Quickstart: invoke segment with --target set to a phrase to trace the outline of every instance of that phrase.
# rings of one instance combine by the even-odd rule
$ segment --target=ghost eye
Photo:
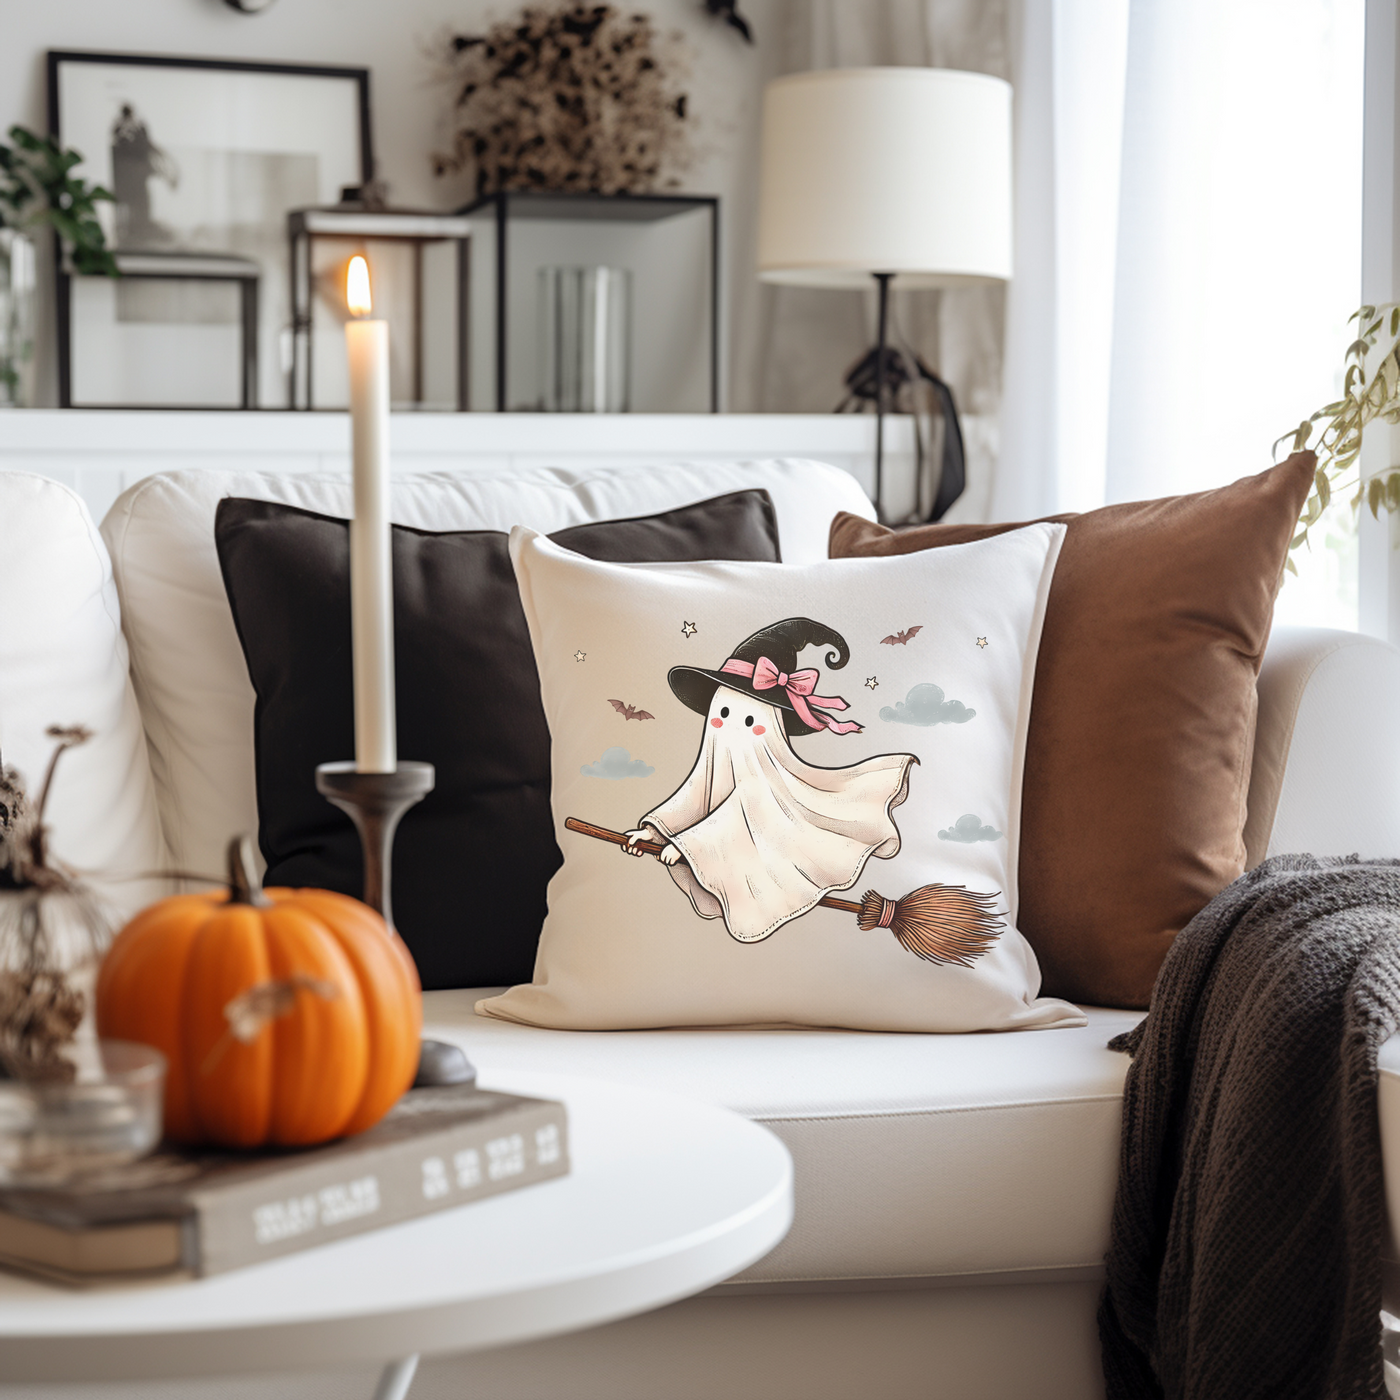
[[[721,718],[727,718],[730,712],[729,707],[725,706],[721,708],[720,714]]]
[[[746,726],[752,727],[754,723],[754,719],[752,715],[746,717],[745,722]]]

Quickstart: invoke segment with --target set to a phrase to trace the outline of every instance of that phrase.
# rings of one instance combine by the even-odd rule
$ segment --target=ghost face
[[[697,782],[695,796],[709,812],[748,780],[770,781],[776,769],[798,761],[787,735],[782,710],[747,693],[720,686],[710,701],[692,779]],[[704,813],[691,813],[693,821]]]
[[[752,696],[722,686],[717,689],[707,712],[707,724],[712,729],[723,733],[718,736],[728,746],[763,737],[767,734],[784,735],[784,727],[781,713],[775,706],[755,700]]]

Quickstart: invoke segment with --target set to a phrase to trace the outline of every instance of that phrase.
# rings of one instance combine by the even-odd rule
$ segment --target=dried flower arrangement
[[[471,173],[478,196],[509,189],[639,194],[660,187],[674,188],[691,158],[686,94],[675,86],[675,75],[684,68],[680,35],[661,36],[645,13],[623,14],[613,6],[575,4],[556,9],[528,5],[516,19],[494,23],[482,34],[454,34],[443,40],[442,62],[454,90],[451,151],[434,156],[436,174]]]
[[[76,1070],[63,1051],[75,1041],[91,1001],[81,985],[111,931],[111,919],[99,898],[72,871],[50,859],[43,819],[57,765],[62,753],[92,737],[82,726],[52,726],[46,732],[56,743],[35,803],[31,805],[19,774],[0,763],[0,1076],[36,1081],[69,1081]]]

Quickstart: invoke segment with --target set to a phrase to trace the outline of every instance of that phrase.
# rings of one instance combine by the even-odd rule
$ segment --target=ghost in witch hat
[[[841,669],[849,658],[849,647],[840,633],[809,618],[790,618],[753,633],[716,670],[685,666],[670,669],[668,683],[681,702],[706,718],[693,769],[673,794],[640,818],[625,850],[641,855],[637,841],[664,841],[661,858],[701,918],[722,918],[730,935],[741,942],[757,942],[811,909],[825,894],[854,885],[870,856],[889,859],[899,851],[901,836],[890,812],[907,797],[913,754],[879,754],[838,769],[809,765],[795,753],[788,738],[825,731],[845,736],[861,734],[862,725],[835,717],[849,708],[841,697],[818,694],[819,669],[798,667],[798,654],[808,646],[829,647],[823,659],[830,670]]]
[[[783,728],[790,738],[827,730],[840,734],[862,732],[858,723],[833,719],[831,713],[847,710],[847,703],[838,696],[824,697],[814,692],[821,673],[815,668],[798,669],[797,656],[802,649],[813,646],[835,648],[825,653],[825,666],[834,671],[847,665],[850,648],[840,633],[809,618],[797,616],[760,629],[736,647],[718,671],[690,666],[672,667],[667,678],[673,692],[689,709],[706,714],[717,688],[723,687],[781,709]]]

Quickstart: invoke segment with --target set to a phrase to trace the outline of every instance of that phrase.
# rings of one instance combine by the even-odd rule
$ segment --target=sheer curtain
[[[1364,0],[1022,0],[1012,17],[1018,143],[1017,272],[1009,293],[1001,446],[988,514],[1002,519],[1207,488],[1267,466],[1273,439],[1337,393],[1347,318],[1360,298]],[[1291,619],[1355,626],[1355,533],[1346,511],[1338,511],[1280,600],[1280,614]]]

